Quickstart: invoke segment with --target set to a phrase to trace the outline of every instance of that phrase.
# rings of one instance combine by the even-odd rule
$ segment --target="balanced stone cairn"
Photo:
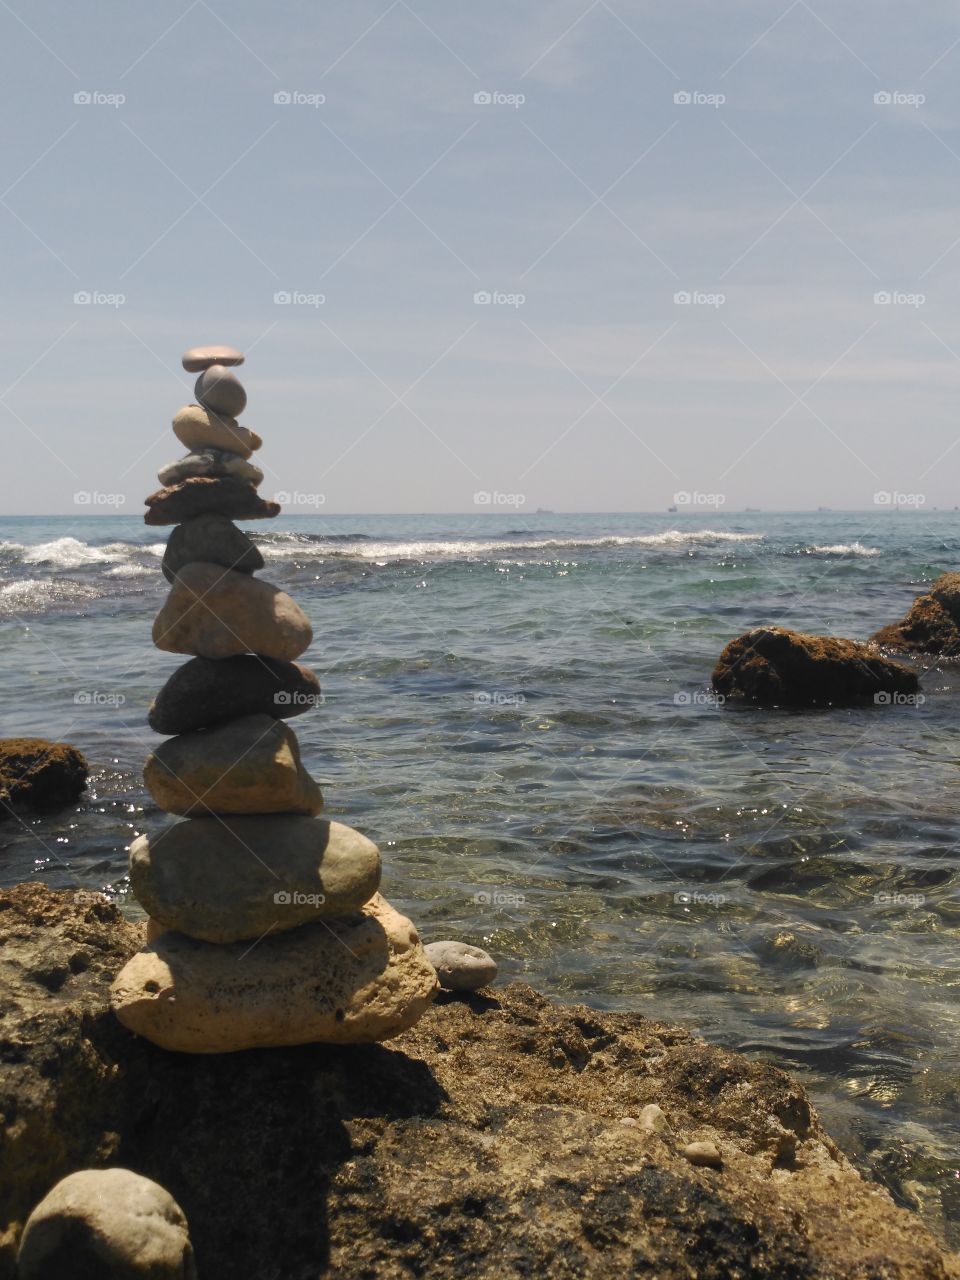
[[[144,780],[158,807],[179,818],[156,835],[141,835],[129,849],[131,888],[149,916],[147,942],[113,981],[112,1004],[123,1025],[168,1050],[208,1053],[315,1042],[350,1043],[386,1040],[415,1024],[435,996],[438,982],[413,925],[378,894],[382,869],[378,847],[352,828],[320,817],[322,793],[302,765],[296,736],[285,721],[319,703],[316,673],[295,661],[313,641],[310,621],[287,593],[253,576],[265,564],[259,548],[233,521],[275,517],[281,508],[256,493],[264,473],[248,460],[263,442],[237,420],[248,398],[233,370],[245,357],[227,346],[190,349],[183,357],[184,369],[197,374],[196,399],[173,419],[174,434],[191,452],[160,471],[161,490],[146,499],[148,525],[174,525],[161,568],[172,589],[153,626],[153,641],[159,649],[192,656],[164,685],[148,713],[151,728],[168,737],[146,761]]]

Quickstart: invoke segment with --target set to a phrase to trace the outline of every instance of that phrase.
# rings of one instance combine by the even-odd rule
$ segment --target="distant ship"
[[[553,510],[539,507],[536,510],[535,514],[540,515],[551,514],[549,515],[555,514]]]
[[[832,511],[832,509],[824,506],[819,506],[817,509],[818,513],[828,513]]]
[[[668,507],[667,510],[668,513],[676,513],[678,508],[674,505]]]
[[[761,509],[749,506],[744,508],[745,513],[760,513]]]

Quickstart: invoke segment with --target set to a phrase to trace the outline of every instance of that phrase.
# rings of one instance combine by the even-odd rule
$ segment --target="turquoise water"
[[[387,896],[415,917],[426,939],[459,935],[495,953],[504,978],[521,977],[554,995],[681,1021],[714,1040],[773,1059],[802,1076],[844,1148],[955,1241],[960,1198],[958,1109],[960,937],[957,725],[960,671],[949,664],[927,665],[922,705],[798,714],[714,704],[708,674],[726,640],[761,622],[862,638],[902,614],[923,583],[960,562],[960,513],[545,515],[291,517],[254,527],[268,562],[264,575],[293,593],[312,618],[316,639],[305,659],[321,673],[325,705],[292,723],[333,815],[357,825],[382,845]],[[152,649],[149,628],[167,587],[158,570],[163,536],[132,517],[0,520],[0,641],[4,662],[2,734],[42,735],[75,742],[95,766],[89,795],[74,813],[3,824],[0,876],[106,889],[135,914],[126,892],[124,848],[134,834],[165,822],[143,790],[139,771],[152,740],[144,716],[153,693],[182,659]]]

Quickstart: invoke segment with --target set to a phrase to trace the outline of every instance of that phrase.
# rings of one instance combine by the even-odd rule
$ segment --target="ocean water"
[[[264,575],[294,594],[313,620],[316,639],[305,659],[321,673],[325,704],[292,722],[331,815],[359,826],[382,846],[386,895],[414,917],[426,939],[456,935],[484,946],[498,958],[504,979],[521,977],[554,996],[681,1021],[712,1040],[775,1061],[803,1078],[829,1126],[851,1156],[954,1243],[960,1242],[960,1019],[960,902],[958,896],[960,670],[949,663],[924,663],[920,704],[796,713],[717,704],[709,694],[709,672],[727,640],[761,622],[861,638],[900,616],[923,585],[960,562],[960,513],[702,514],[287,517],[252,527],[268,561]],[[151,696],[183,659],[152,649],[149,629],[167,587],[159,571],[165,531],[148,530],[137,517],[0,519],[0,637],[3,735],[41,735],[76,743],[94,765],[90,791],[75,811],[0,825],[0,877],[103,889],[136,916],[125,878],[125,847],[134,835],[165,823],[143,789],[140,770],[153,738],[144,719]]]

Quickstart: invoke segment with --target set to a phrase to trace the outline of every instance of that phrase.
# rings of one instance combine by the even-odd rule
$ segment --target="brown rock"
[[[932,585],[929,592],[919,595],[903,619],[880,630],[872,638],[872,642],[884,648],[899,652],[931,654],[947,657],[960,657],[960,573],[947,573],[940,576]]]
[[[416,1023],[439,990],[435,973],[426,959],[414,925],[377,894],[361,911],[264,937],[252,948],[244,942],[216,946],[169,931],[131,958],[111,986],[111,1005],[124,1026],[163,1048],[192,1054],[227,1053],[253,1048],[298,1045],[310,1043],[359,1044],[391,1039]]]
[[[173,430],[178,439],[192,451],[212,448],[234,453],[245,459],[262,446],[262,440],[256,433],[242,426],[231,416],[216,413],[200,405],[192,404],[181,409],[173,419]]]
[[[219,345],[207,345],[190,349],[183,354],[182,365],[187,372],[199,373],[215,364],[231,367],[241,366],[246,358],[238,349],[229,346]]]
[[[178,734],[215,725],[234,717],[264,713],[283,720],[315,708],[322,700],[318,678],[310,668],[300,664],[245,654],[218,660],[195,658],[178,669],[161,689],[150,709],[148,718],[151,728],[162,734]]]
[[[169,582],[173,582],[176,572],[186,564],[197,562],[215,563],[239,572],[252,573],[264,567],[263,556],[252,540],[225,516],[214,514],[206,514],[189,519],[172,530],[162,562],[162,572]]]
[[[845,639],[813,636],[781,628],[757,628],[730,642],[721,654],[712,677],[714,691],[726,698],[741,698],[768,706],[842,706],[876,702],[882,704],[917,693],[919,685],[916,673],[904,665],[883,658],[874,647]]]
[[[180,735],[166,740],[147,758],[143,778],[157,806],[175,815],[290,813],[316,815],[323,809],[321,790],[302,766],[297,738],[289,727],[265,713],[228,721],[220,727]]]
[[[312,628],[305,614],[289,595],[273,585],[217,565],[198,562],[183,566],[179,571],[166,602],[154,622],[153,642],[161,650],[216,659],[247,653],[291,661],[304,652],[312,641]]]
[[[41,810],[62,807],[75,801],[85,788],[89,770],[86,760],[78,750],[71,745],[30,738],[0,739],[0,818],[8,815],[11,806],[22,804]]]
[[[770,1280],[957,1280],[960,1260],[937,1243],[918,1215],[895,1206],[887,1190],[858,1174],[825,1132],[802,1087],[782,1070],[697,1039],[690,1030],[631,1013],[552,1003],[521,983],[496,989],[495,997],[441,997],[402,1038],[387,1045],[306,1047],[199,1056],[166,1053],[117,1025],[105,1002],[109,980],[141,943],[143,934],[107,902],[78,906],[71,895],[34,884],[0,891],[0,1014],[7,1051],[0,1057],[0,1243],[0,1280],[14,1280],[16,1240],[31,1209],[59,1179],[79,1168],[119,1161],[168,1187],[188,1217],[199,1275],[224,1280],[290,1280],[305,1276],[509,1280],[522,1276],[725,1280],[734,1276]],[[713,1134],[727,1161],[722,1176],[690,1165],[678,1148],[706,1132]],[[656,1102],[668,1112],[678,1143],[619,1121]],[[774,1147],[786,1130],[796,1143],[789,1165],[775,1164]],[[305,1172],[309,1170],[309,1194],[290,1194]]]
[[[203,515],[220,515],[228,518],[241,520],[275,518],[282,510],[278,503],[262,499],[251,485],[231,477],[191,477],[171,487],[162,489],[151,495],[145,500],[148,510],[144,517],[145,524],[152,526],[174,525]]]

